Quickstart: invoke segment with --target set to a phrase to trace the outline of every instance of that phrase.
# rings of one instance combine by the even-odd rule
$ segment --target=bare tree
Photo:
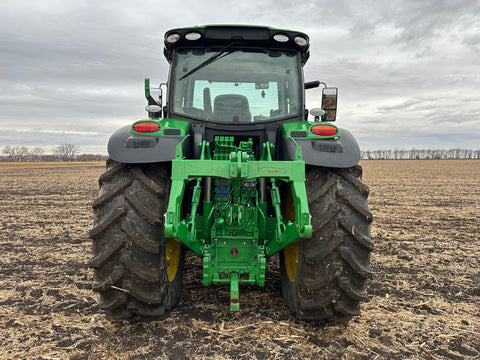
[[[42,158],[45,152],[43,148],[41,147],[35,147],[31,152],[32,158],[33,156],[34,161],[42,161]]]
[[[2,153],[6,155],[9,160],[10,161],[14,162],[21,161],[26,161],[28,154],[28,148],[24,146],[23,147],[17,146],[12,146],[6,145],[2,152]]]
[[[64,161],[73,161],[75,158],[76,154],[80,153],[79,152],[79,146],[73,144],[65,143],[61,145],[60,145],[55,149],[55,153],[59,158],[60,159]]]
[[[374,160],[383,159],[410,159],[408,160],[421,159],[435,160],[442,159],[480,159],[480,150],[462,149],[458,148],[450,149],[417,149],[414,148],[410,149],[378,150],[366,150],[361,152],[361,158],[364,159]]]

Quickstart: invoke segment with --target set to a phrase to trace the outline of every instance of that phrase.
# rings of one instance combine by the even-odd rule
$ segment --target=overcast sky
[[[363,149],[415,148],[480,148],[480,0],[412,0],[366,1],[328,0],[200,1],[125,1],[3,0],[0,6],[0,149],[7,145],[43,146],[46,150],[65,142],[79,145],[81,153],[106,153],[106,144],[110,135],[118,128],[146,116],[142,79],[149,76],[155,85],[166,80],[168,67],[163,55],[163,35],[170,28],[210,24],[255,24],[303,31],[311,37],[311,56],[305,68],[305,80],[320,80],[339,88],[337,125],[352,130]],[[320,105],[320,89],[309,90],[307,107],[311,108]]]

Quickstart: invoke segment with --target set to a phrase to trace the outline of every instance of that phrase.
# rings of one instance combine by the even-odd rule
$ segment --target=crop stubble
[[[370,187],[369,207],[375,217],[371,232],[376,245],[372,260],[374,275],[369,287],[370,301],[362,305],[362,316],[354,319],[348,326],[317,326],[292,319],[281,297],[278,261],[275,257],[268,262],[266,288],[241,287],[241,312],[229,312],[229,289],[225,286],[201,286],[201,263],[192,256],[187,256],[188,265],[179,306],[164,320],[143,323],[111,322],[98,312],[95,292],[91,291],[92,272],[84,266],[90,255],[90,243],[86,235],[92,224],[91,204],[98,191],[97,180],[104,166],[0,166],[0,245],[0,359],[32,359],[103,359],[198,358],[235,359],[239,358],[398,359],[472,359],[480,357],[480,242],[479,237],[480,161],[363,161],[364,180]]]

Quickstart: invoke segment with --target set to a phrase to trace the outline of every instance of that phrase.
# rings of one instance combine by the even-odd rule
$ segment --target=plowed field
[[[278,261],[275,257],[268,262],[266,288],[242,286],[240,290],[241,310],[235,313],[229,312],[229,288],[222,286],[202,287],[201,263],[189,255],[180,303],[170,316],[160,321],[135,323],[110,321],[98,310],[96,294],[90,289],[94,274],[85,265],[91,253],[87,234],[92,225],[91,204],[98,191],[97,179],[105,168],[99,164],[75,166],[67,164],[48,166],[44,164],[0,165],[0,359],[313,359],[479,359],[480,350],[480,161],[363,161],[365,183],[370,186],[369,204],[374,217],[372,236],[376,247],[372,259],[373,278],[369,286],[370,302],[362,304],[362,316],[354,318],[347,326],[318,326],[295,320],[290,314],[281,297]]]

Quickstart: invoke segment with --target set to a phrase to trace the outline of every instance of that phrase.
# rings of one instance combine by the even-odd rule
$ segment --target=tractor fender
[[[281,155],[284,160],[289,160],[295,158],[295,145],[294,141],[302,148],[302,157],[306,165],[310,165],[337,168],[346,168],[354,166],[359,162],[361,154],[359,146],[353,135],[348,130],[340,129],[340,137],[333,139],[326,139],[314,140],[297,138],[293,140],[282,135],[282,150]]]
[[[147,163],[171,161],[175,158],[176,146],[181,143],[185,136],[172,137],[160,136],[146,136],[130,133],[131,126],[127,125],[117,130],[110,138],[108,144],[108,155],[114,160],[121,163]],[[189,141],[182,142],[182,149],[184,155],[188,155]]]

